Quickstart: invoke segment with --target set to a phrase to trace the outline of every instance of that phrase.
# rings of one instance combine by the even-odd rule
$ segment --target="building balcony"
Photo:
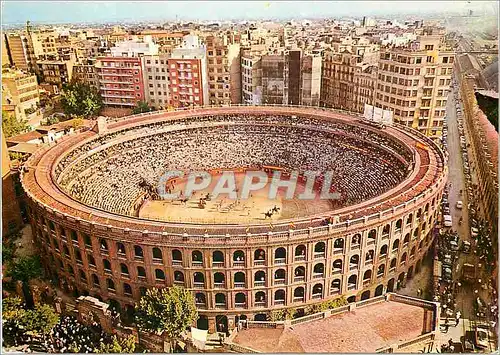
[[[220,282],[218,283],[214,283],[214,288],[219,289],[225,288],[225,284],[224,282]]]
[[[235,303],[235,308],[246,308],[246,302],[237,302],[239,303]]]
[[[297,257],[296,255],[294,260],[297,261],[304,261],[306,260],[306,256],[304,255],[298,255]]]
[[[347,290],[348,288],[348,290],[352,290],[356,289],[356,284],[348,284]]]
[[[266,307],[266,302],[264,301],[255,301],[254,304],[255,307]]]
[[[275,299],[274,302],[275,305],[285,305],[285,299]]]
[[[224,266],[224,262],[222,261],[213,261],[212,264],[213,267],[218,268],[223,268]]]
[[[227,307],[225,303],[216,303],[215,306],[216,309],[226,309]]]
[[[276,258],[274,261],[275,264],[285,264],[286,262],[286,258]]]
[[[274,285],[284,285],[286,283],[286,279],[275,279],[274,281]]]
[[[330,291],[330,295],[333,295],[340,294],[340,290],[341,292],[340,288],[332,288]]]
[[[265,281],[254,281],[254,287],[265,287]]]
[[[317,273],[313,274],[313,279],[317,279],[324,278],[324,273]]]
[[[352,270],[358,269],[358,264],[350,264],[349,269],[349,270],[353,271]]]
[[[182,266],[182,260],[172,260],[172,264],[175,266]]]
[[[325,258],[325,253],[324,251],[322,252],[315,252],[314,254],[314,258],[317,259],[321,258]]]
[[[98,75],[103,76],[119,76],[128,77],[132,77],[135,75],[131,73],[108,73],[98,72]]]
[[[194,282],[194,287],[197,288],[204,288],[205,286],[204,282]]]
[[[304,282],[305,280],[305,276],[295,276],[294,278],[294,282]]]
[[[333,252],[334,255],[343,254],[343,248],[335,248]]]
[[[303,296],[301,297],[294,297],[293,300],[295,302],[304,302],[304,298]]]
[[[192,264],[195,267],[202,267],[203,265],[203,261],[194,261],[193,259]]]
[[[102,93],[102,97],[107,98],[119,98],[132,99],[136,99],[134,98],[136,97],[123,94],[116,95],[112,95],[104,93],[103,95]]]
[[[206,303],[196,302],[196,307],[199,309],[206,309],[207,307],[206,308]]]
[[[266,265],[265,264],[265,262],[267,261],[263,260],[254,260],[254,266]]]
[[[245,262],[243,261],[233,261],[233,266],[238,267],[244,266],[245,264]]]
[[[333,275],[340,274],[342,273],[342,269],[332,269],[332,273]]]
[[[245,288],[245,282],[235,282],[234,285],[235,288]]]
[[[125,88],[123,87],[119,88],[109,87],[100,86],[100,90],[111,91],[134,91],[134,88],[132,87]]]
[[[322,293],[316,293],[318,294],[313,294],[312,297],[312,299],[318,299],[322,298]]]
[[[354,244],[356,245],[351,245],[351,250],[356,250],[360,248],[360,244]]]

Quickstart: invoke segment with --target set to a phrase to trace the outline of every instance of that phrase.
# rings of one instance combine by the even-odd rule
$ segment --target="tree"
[[[24,282],[28,282],[29,280],[41,277],[43,273],[43,270],[39,255],[33,256],[27,256],[21,257],[13,263],[7,276],[11,276],[15,280],[19,280]]]
[[[75,82],[63,87],[61,98],[61,104],[66,114],[73,116],[80,116],[86,118],[92,117],[98,115],[102,108],[103,104],[101,95],[95,88],[87,84]]]
[[[134,353],[135,349],[135,338],[132,334],[126,338],[120,338],[115,335],[113,335],[111,340],[108,344],[103,342],[100,344],[100,348],[96,349],[95,353],[106,353],[110,354],[117,353]]]
[[[165,289],[156,289],[158,288],[149,289],[136,306],[136,321],[140,329],[149,332],[165,332],[173,342],[180,337],[181,333],[194,323],[198,316],[193,296],[189,290],[175,286]]]
[[[24,120],[17,120],[15,116],[8,113],[2,110],[2,129],[6,139],[23,133],[28,130],[27,122]]]
[[[37,336],[41,336],[48,335],[52,329],[59,321],[59,317],[58,315],[51,306],[45,304],[43,305],[37,305],[35,309],[26,311],[23,320],[24,329],[32,335]]]
[[[149,106],[147,102],[143,101],[139,101],[137,104],[137,106],[133,108],[133,114],[138,114],[148,112],[150,112],[154,110],[154,108]]]

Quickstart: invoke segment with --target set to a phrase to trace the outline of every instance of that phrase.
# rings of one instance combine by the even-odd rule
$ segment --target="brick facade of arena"
[[[195,293],[199,312],[212,332],[221,323],[226,330],[244,315],[250,318],[282,307],[300,307],[344,295],[358,300],[392,291],[419,270],[423,258],[433,241],[433,227],[437,219],[442,192],[447,180],[446,158],[433,141],[406,127],[394,126],[383,129],[384,133],[402,141],[414,151],[415,163],[412,173],[395,188],[371,200],[331,212],[336,220],[327,225],[313,224],[311,218],[293,221],[295,229],[289,229],[290,221],[277,221],[273,229],[260,227],[183,224],[143,220],[136,217],[122,216],[86,206],[73,199],[59,188],[53,176],[54,167],[63,155],[85,140],[96,138],[98,133],[88,131],[73,135],[35,154],[27,163],[22,180],[29,204],[29,214],[37,244],[48,272],[59,280],[60,286],[68,292],[92,295],[121,306],[121,310],[130,311],[147,287],[184,286]],[[121,121],[108,122],[107,131],[111,132],[140,124],[203,114],[247,113],[282,114],[315,117],[325,120],[331,119],[354,125],[360,125],[351,117],[343,113],[327,110],[268,106],[250,107],[208,108],[198,110],[167,112],[133,116]]]

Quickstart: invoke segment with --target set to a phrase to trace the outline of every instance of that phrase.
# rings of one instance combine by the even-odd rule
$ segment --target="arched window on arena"
[[[401,257],[401,262],[400,262],[402,266],[405,262],[406,264],[407,258],[407,254],[405,251]]]
[[[314,253],[315,257],[321,257],[325,255],[325,243],[323,242],[319,242],[315,244],[314,249]]]
[[[304,291],[304,287],[296,287],[294,291],[294,301],[304,301],[305,292]]]
[[[128,283],[124,283],[123,286],[123,291],[125,295],[130,295],[128,296],[132,295],[132,288]]]
[[[121,262],[120,267],[122,276],[129,276],[129,271],[127,265],[126,265],[122,263]]]
[[[173,250],[172,251],[172,260],[178,262],[182,262],[182,254],[179,250],[175,249]]]
[[[315,265],[313,269],[313,277],[323,277],[324,275],[325,268],[323,263],[319,263]]]
[[[102,239],[100,239],[100,250],[103,251],[108,251],[108,246],[106,240]]]
[[[143,259],[144,257],[144,253],[142,247],[135,245],[134,248],[134,252],[135,258],[139,259]]]
[[[256,291],[255,297],[255,301],[256,305],[257,305],[261,306],[265,304],[266,300],[266,296],[265,292],[261,291],[257,292]]]
[[[235,287],[244,287],[245,285],[246,277],[245,279],[245,274],[242,272],[236,272],[234,276],[234,281]]]
[[[422,229],[420,230],[425,231],[426,229],[426,223],[425,221],[422,225]]]
[[[113,280],[108,278],[107,281],[107,286],[108,290],[113,291],[117,290],[115,289],[115,285]]]
[[[313,298],[322,298],[323,296],[323,285],[319,283],[313,286],[312,295]]]
[[[265,261],[265,251],[262,249],[256,249],[254,253],[254,261]]]
[[[413,247],[412,248],[410,252],[410,257],[413,257],[415,254],[416,250],[415,246]]]
[[[410,233],[407,233],[404,238],[403,243],[404,248],[406,246],[407,246],[410,241]]]
[[[192,261],[193,265],[202,265],[203,263],[203,257],[201,252],[197,250],[196,250],[192,252]]]
[[[419,244],[418,249],[421,250],[423,246],[423,241],[420,241]]]
[[[416,239],[417,238],[419,233],[418,228],[416,228],[413,232],[413,239]]]
[[[417,222],[421,217],[422,213],[422,209],[420,207],[418,211],[417,212],[417,216],[416,214]]]
[[[286,295],[285,290],[279,289],[280,290],[276,290],[274,294],[274,298],[275,304],[284,304],[286,299]]]
[[[390,225],[388,224],[384,226],[383,231],[383,236],[385,236],[389,235],[390,231]]]
[[[163,260],[162,252],[160,248],[154,247],[152,250],[153,257],[153,261],[156,262],[162,262]]]
[[[80,251],[79,250],[75,250],[75,258],[77,262],[77,263],[81,264],[82,262],[82,256]]]
[[[140,266],[138,266],[137,269],[137,273],[139,278],[146,278],[146,272],[144,267]]]
[[[344,246],[344,239],[342,238],[337,238],[339,239],[335,239],[334,244],[334,251],[339,251],[343,250]]]
[[[235,306],[238,307],[242,307],[246,305],[246,295],[243,293],[237,293],[235,296]]]
[[[215,296],[215,305],[220,307],[221,306],[225,306],[226,304],[226,298],[225,294],[221,293],[217,293]]]
[[[205,280],[204,278],[204,274],[200,272],[195,272],[194,275],[194,282],[195,286],[199,286],[204,285]]]
[[[163,280],[161,281],[165,280],[165,274],[163,270],[159,269],[155,269],[155,276],[156,280]]]
[[[365,262],[372,262],[374,257],[374,251],[372,250],[368,250],[370,251],[367,251],[365,258]]]
[[[388,251],[388,247],[387,245],[383,245],[380,250],[380,257],[383,257],[387,255]]]
[[[51,221],[49,219],[48,223],[49,227],[52,232],[55,232],[55,224]]]
[[[331,283],[330,293],[333,295],[334,294],[339,294],[341,290],[341,280],[339,279],[334,279]]]
[[[185,279],[184,278],[184,274],[180,271],[175,271],[174,274],[174,282],[177,283],[184,283]]]
[[[390,265],[390,269],[392,269],[396,267],[397,263],[397,259],[395,258],[394,257],[391,261]]]
[[[266,275],[265,272],[260,270],[261,271],[257,271],[254,275],[254,286],[257,287],[261,286],[265,286]]]
[[[97,275],[96,274],[92,274],[92,280],[93,284],[95,287],[99,287],[100,285],[99,279]]]
[[[220,251],[216,250],[218,251],[214,251],[213,254],[212,259],[214,263],[224,263],[224,254]]]
[[[126,250],[124,244],[119,242],[117,244],[117,253],[122,256],[124,256],[126,254]]]
[[[277,269],[274,274],[274,278],[275,282],[285,282],[286,274],[285,270],[283,269]]]
[[[214,275],[214,285],[216,285],[218,287],[223,287],[225,283],[225,276],[224,274],[220,272],[216,272]]]
[[[349,266],[351,270],[359,267],[359,255],[352,255],[349,261]]]
[[[342,273],[342,259],[337,259],[333,262],[332,267],[332,272],[333,274],[337,274]]]
[[[300,267],[296,267],[294,273],[295,279],[296,281],[300,281],[300,279],[304,280],[305,274],[305,268],[302,266],[298,266]]]
[[[82,282],[86,282],[87,280],[85,272],[83,270],[79,270],[79,275],[80,279]]]
[[[397,251],[399,248],[399,243],[400,245],[399,239],[396,239],[393,243],[392,247],[392,251]]]
[[[425,206],[424,213],[428,213],[429,209],[429,204],[428,202]]]
[[[355,247],[359,247],[359,246],[361,242],[361,235],[362,234],[358,233],[353,236],[352,235],[351,242],[351,248]]]
[[[84,243],[86,247],[91,247],[92,245],[91,237],[88,234],[84,233],[83,232],[83,237]]]
[[[111,272],[112,270],[111,264],[107,259],[103,259],[103,266],[105,271]]]
[[[244,256],[244,252],[240,250],[238,250],[233,253],[233,261],[236,262],[244,262],[245,258]]]
[[[354,289],[355,288],[357,283],[357,275],[354,274],[354,275],[349,276],[348,281],[348,289],[352,289],[354,285]]]
[[[63,251],[66,257],[70,257],[70,253],[68,247],[65,245],[63,245]]]
[[[74,276],[74,270],[72,266],[70,265],[68,265],[68,273],[73,276]]]
[[[406,220],[406,224],[409,225],[411,225],[413,220],[413,215],[411,214],[409,214]]]
[[[145,287],[139,287],[139,291],[141,296],[145,296],[147,292],[147,288]]]
[[[396,226],[396,232],[400,232],[402,227],[402,221],[400,218],[398,221],[397,219]]]
[[[372,229],[368,234],[368,243],[370,244],[374,242],[375,242],[377,234],[376,230],[374,229]]]
[[[286,249],[282,247],[275,249],[275,252],[274,259],[275,264],[282,264],[286,262]]]
[[[94,266],[95,268],[96,264],[94,257],[91,255],[87,255],[88,263],[90,266]]]
[[[299,245],[295,248],[295,259],[298,260],[305,260],[306,258],[306,249],[305,245],[301,245],[303,244]]]
[[[377,273],[377,277],[380,277],[384,275],[385,269],[385,264],[382,264],[378,266]]]
[[[195,294],[195,302],[197,306],[206,306],[206,297],[204,293],[199,292]]]
[[[67,239],[66,230],[62,227],[60,227],[60,234],[61,238],[65,240]]]

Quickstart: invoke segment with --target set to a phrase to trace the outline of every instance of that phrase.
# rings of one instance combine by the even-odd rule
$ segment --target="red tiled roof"
[[[405,341],[413,339],[423,334],[425,319],[424,315],[425,309],[420,307],[397,302],[382,302],[320,320],[295,325],[285,329],[273,329],[251,328],[240,331],[234,339],[235,343],[263,352],[304,352],[308,353],[329,352],[333,353],[338,352],[369,352],[373,353],[378,349]]]

